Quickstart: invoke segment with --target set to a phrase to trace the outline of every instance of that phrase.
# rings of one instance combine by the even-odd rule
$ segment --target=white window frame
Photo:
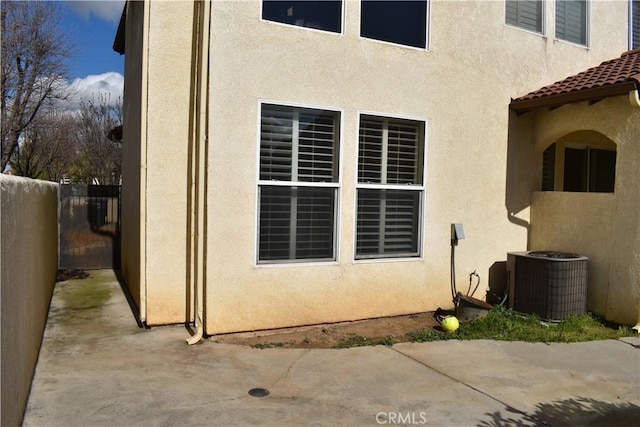
[[[422,261],[424,257],[426,210],[427,148],[428,122],[427,118],[367,111],[358,111],[356,127],[356,132],[355,179],[355,190],[353,212],[353,263],[405,262],[409,261]],[[412,121],[421,123],[423,131],[422,140],[422,184],[409,186],[401,184],[385,184],[363,183],[359,182],[359,166],[360,156],[359,152],[360,142],[360,124],[362,116],[370,116],[389,120]],[[419,191],[419,206],[418,227],[416,239],[417,243],[417,254],[412,256],[398,255],[391,254],[387,255],[381,254],[358,257],[357,250],[357,244],[358,236],[357,232],[358,220],[358,191],[367,189]]]
[[[326,34],[343,36],[347,33],[345,32],[346,18],[345,20],[346,12],[346,5],[349,0],[342,0],[341,15],[341,31],[337,32],[321,29],[291,24],[281,22],[267,19],[263,19],[263,10],[264,0],[260,0],[259,17],[261,22],[285,27],[288,28],[293,28]]]
[[[541,8],[540,15],[541,25],[541,29],[539,32],[518,26],[513,24],[507,23],[506,19],[507,5],[507,1],[505,0],[503,4],[504,4],[504,23],[507,27],[512,28],[533,34],[540,36],[546,36],[546,22],[547,6],[548,0],[541,0]]]
[[[256,146],[256,163],[255,172],[256,180],[255,187],[256,191],[254,212],[256,212],[255,229],[255,246],[254,267],[281,267],[304,266],[335,265],[340,262],[340,241],[342,173],[344,118],[344,109],[336,107],[261,99],[257,103]],[[339,128],[337,146],[337,171],[338,177],[337,182],[326,183],[322,182],[279,181],[261,180],[260,175],[261,128],[262,120],[262,105],[272,105],[286,108],[320,110],[337,113],[339,117],[337,124]],[[333,259],[302,259],[260,260],[260,186],[304,187],[311,188],[335,188],[334,208]]]
[[[429,51],[430,39],[431,24],[430,19],[430,15],[431,3],[435,0],[426,0],[426,14],[425,19],[426,25],[425,44],[424,48],[407,45],[399,43],[391,42],[368,37],[362,36],[362,23],[361,19],[362,11],[362,0],[358,0],[360,9],[360,16],[358,20],[358,35],[361,40],[364,40],[396,47],[399,47],[421,51]]]
[[[585,0],[585,43],[583,44],[578,43],[571,41],[559,38],[557,35],[557,14],[556,3],[553,4],[554,22],[554,39],[559,42],[565,43],[584,48],[589,48],[590,44],[590,32],[591,0]]]

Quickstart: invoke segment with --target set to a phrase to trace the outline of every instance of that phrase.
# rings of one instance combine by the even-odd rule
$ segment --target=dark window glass
[[[590,149],[589,160],[590,164],[589,169],[589,192],[614,192],[616,161],[616,152],[612,150],[604,150]]]
[[[591,148],[570,148],[566,147],[564,151],[564,173],[563,190],[575,192],[614,192],[615,180],[616,158],[616,151],[610,150]]]
[[[587,150],[585,149],[565,148],[564,169],[564,181],[563,190],[571,192],[583,192],[587,191]]]
[[[427,20],[427,1],[367,1],[363,0],[361,4],[361,36],[368,38],[421,48],[426,48]]]
[[[322,1],[276,1],[264,0],[262,4],[262,19],[288,24],[339,33],[342,31],[342,1],[334,1],[330,0]]]

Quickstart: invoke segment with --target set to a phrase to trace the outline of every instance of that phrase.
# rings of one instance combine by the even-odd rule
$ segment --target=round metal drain
[[[250,390],[249,390],[248,394],[254,397],[264,397],[269,395],[270,394],[269,390],[268,390],[264,388],[254,388]]]

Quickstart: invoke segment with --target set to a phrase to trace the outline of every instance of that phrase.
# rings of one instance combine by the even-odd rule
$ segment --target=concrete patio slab
[[[640,351],[637,338],[570,344],[538,344],[488,341],[454,341],[330,350],[322,349],[259,349],[204,341],[192,347],[184,343],[189,334],[183,326],[173,326],[144,329],[137,326],[118,281],[111,270],[92,271],[92,279],[57,283],[23,426],[111,426],[334,425],[367,426],[371,425],[496,426],[517,422],[521,425],[576,425],[607,420],[607,425],[629,425],[640,416]],[[248,392],[257,387],[270,391],[266,397],[253,397]]]

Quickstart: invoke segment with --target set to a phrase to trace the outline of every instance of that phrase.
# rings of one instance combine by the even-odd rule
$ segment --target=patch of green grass
[[[382,338],[375,338],[369,339],[356,334],[349,334],[344,340],[337,344],[334,348],[338,349],[345,348],[367,346],[374,346],[378,345],[393,346],[395,343],[394,339],[390,336]]]
[[[261,349],[276,348],[285,346],[284,345],[284,343],[278,342],[274,343],[270,343],[256,344],[251,346],[252,348]]]
[[[447,333],[429,329],[418,331],[414,331],[409,334],[412,342],[423,342],[453,339],[467,340],[478,339],[488,339],[510,341],[541,342],[549,343],[556,342],[577,342],[608,339],[614,339],[635,334],[630,328],[610,324],[594,315],[571,316],[558,323],[541,322],[536,315],[524,315],[502,307],[496,307],[484,318],[465,324],[461,324],[458,330],[451,333]]]

